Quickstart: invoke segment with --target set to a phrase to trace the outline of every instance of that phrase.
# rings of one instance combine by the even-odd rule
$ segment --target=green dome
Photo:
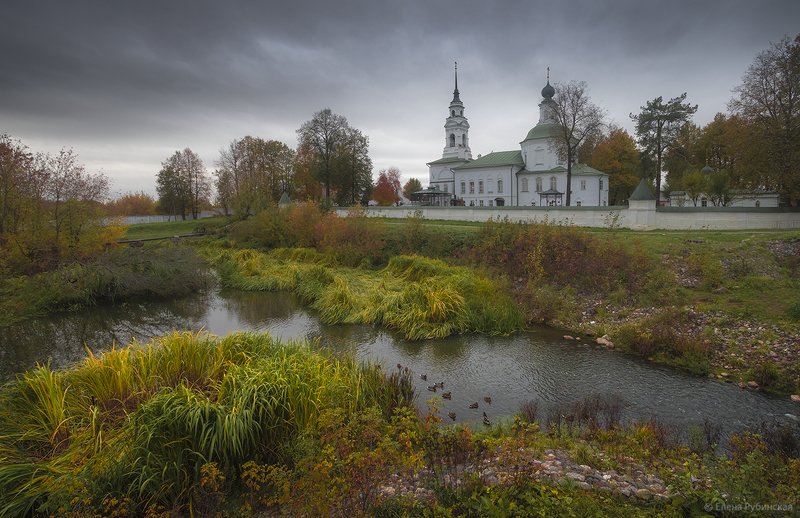
[[[562,135],[560,125],[553,123],[539,123],[529,131],[524,141],[535,139],[554,137],[558,137]]]

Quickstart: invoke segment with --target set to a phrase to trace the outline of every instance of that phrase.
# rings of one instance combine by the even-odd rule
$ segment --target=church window
[[[557,191],[557,180],[555,176],[551,176],[550,181],[550,189],[555,191],[556,189]]]
[[[490,179],[487,182],[487,192],[489,193],[493,193],[494,191],[494,181]]]
[[[582,203],[581,201],[577,201],[576,204],[576,206],[580,207]]]
[[[528,178],[523,178],[522,181],[522,192],[528,192]]]
[[[707,198],[703,197],[701,200],[701,205],[702,207],[706,207],[707,205]]]
[[[602,191],[604,187],[604,182],[602,178],[599,181],[599,190]]]
[[[758,208],[761,206],[760,200],[756,200],[755,203],[755,207]]]
[[[541,177],[537,177],[535,181],[536,181],[536,186],[535,188],[536,192],[540,192],[543,190],[542,187],[542,179]]]
[[[451,110],[451,117],[454,117],[455,115],[455,111],[453,110]]]
[[[482,206],[480,207],[484,206],[484,200],[480,200],[479,202],[479,206]]]
[[[502,179],[498,179],[497,184],[497,192],[500,194],[504,193],[503,192],[503,181]]]
[[[450,147],[455,147],[455,136],[454,134],[450,134],[449,140],[450,142]]]
[[[475,190],[475,185],[474,181],[470,181],[469,184],[469,192],[470,194],[474,194]]]
[[[466,135],[462,135],[461,138],[461,145],[465,147],[466,145]]]
[[[484,183],[481,179],[478,183],[478,190],[479,194],[483,194],[484,192]]]
[[[488,203],[489,203],[489,206],[493,206],[493,200],[490,199]]]
[[[447,193],[448,191],[448,184],[444,184],[444,192]]]
[[[460,190],[462,195],[465,194],[465,182],[462,181],[460,185],[461,189]]]
[[[543,164],[544,149],[540,147],[537,148],[536,148],[534,153],[535,161],[535,165],[543,165]]]
[[[581,190],[586,190],[586,181],[587,180],[583,179],[581,181]]]

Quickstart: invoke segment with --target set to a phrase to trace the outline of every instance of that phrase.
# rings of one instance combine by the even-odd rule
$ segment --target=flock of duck
[[[444,390],[444,382],[437,382],[427,387],[428,391],[436,393],[439,389]],[[485,411],[483,413],[483,421],[484,425],[490,426],[491,422]],[[441,394],[443,399],[450,400],[453,398],[450,390]],[[492,400],[491,396],[487,395],[483,397],[483,401],[487,404],[491,405]],[[476,401],[469,404],[469,409],[478,409],[480,404]],[[457,416],[455,412],[451,411],[447,415],[453,420],[455,420]],[[427,381],[427,374],[420,374],[420,380]],[[402,368],[400,364],[397,364],[398,369]]]

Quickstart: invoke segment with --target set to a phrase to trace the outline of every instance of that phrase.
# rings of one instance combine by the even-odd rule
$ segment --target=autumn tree
[[[406,199],[411,200],[413,193],[417,192],[423,189],[422,184],[417,178],[412,177],[404,184],[403,189],[403,195]]]
[[[130,192],[122,195],[106,204],[106,209],[109,215],[116,216],[128,216],[151,215],[156,214],[156,201],[152,196],[141,191],[137,192]]]
[[[639,170],[639,155],[633,139],[623,128],[612,128],[608,134],[597,141],[588,163],[593,167],[609,174],[609,205],[621,205],[627,200],[640,181]]]
[[[566,162],[567,172],[566,207],[571,203],[572,167],[577,158],[578,151],[584,142],[594,139],[602,132],[605,114],[603,110],[591,102],[585,82],[572,81],[566,84],[556,84],[555,89],[555,95],[550,99],[544,99],[550,104],[552,117],[560,127],[557,146],[562,157]]]
[[[32,185],[30,175],[33,162],[33,154],[20,142],[3,133],[0,137],[0,237],[9,232],[13,233],[17,231],[27,209],[25,200],[30,197]]]
[[[697,109],[697,105],[692,105],[684,102],[688,94],[684,93],[664,103],[661,95],[642,106],[639,114],[629,114],[635,125],[635,130],[640,145],[646,153],[655,158],[655,173],[656,195],[657,199],[661,200],[661,178],[664,153],[673,146],[682,128],[691,118]]]
[[[372,199],[376,201],[378,205],[385,206],[393,205],[399,202],[400,198],[399,193],[401,188],[400,183],[400,170],[392,166],[391,168],[380,171],[378,179],[372,194]]]
[[[104,175],[87,173],[73,150],[65,149],[54,155],[30,152],[22,143],[5,135],[0,137],[0,245],[0,274],[38,270],[58,265],[62,262],[91,255],[101,250],[106,242],[115,239],[112,228],[103,224],[100,209],[108,194],[108,180]]]
[[[368,153],[369,140],[358,130],[350,126],[345,117],[335,114],[328,108],[317,113],[297,130],[299,144],[298,154],[307,159],[313,177],[324,186],[326,201],[334,201],[339,205],[352,204],[368,199],[372,183],[372,163]]]
[[[162,167],[157,176],[157,190],[159,198],[159,205],[171,215],[180,215],[182,219],[186,219],[187,212],[194,219],[198,218],[202,205],[209,203],[209,199],[211,192],[211,185],[201,158],[188,147],[182,151],[177,151],[170,157],[162,163]]]
[[[729,109],[735,113],[756,124],[759,128],[769,153],[769,166],[777,170],[777,187],[782,197],[795,207],[800,201],[800,34],[792,40],[786,36],[766,50],[758,54],[746,72],[740,85],[735,88],[737,96],[729,103]]]
[[[294,168],[295,152],[282,142],[248,136],[234,141],[220,151],[220,157],[217,164],[219,168],[215,171],[218,199],[225,208],[231,208],[238,216],[245,217],[258,212],[267,206],[277,204],[283,192],[294,195]]]

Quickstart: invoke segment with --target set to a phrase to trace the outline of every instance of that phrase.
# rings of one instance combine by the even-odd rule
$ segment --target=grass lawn
[[[128,226],[127,230],[122,239],[128,240],[133,239],[141,239],[176,236],[194,233],[198,229],[203,227],[208,228],[218,227],[223,225],[227,222],[227,218],[219,216],[220,217],[205,218],[197,220],[191,220],[191,219],[167,222],[136,224]]]

